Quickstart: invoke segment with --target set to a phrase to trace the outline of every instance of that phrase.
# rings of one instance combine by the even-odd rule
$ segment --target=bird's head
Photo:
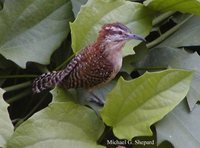
[[[99,33],[98,39],[107,43],[112,42],[123,42],[127,40],[133,39],[138,40],[144,41],[146,40],[142,37],[138,35],[131,33],[130,29],[121,23],[117,23],[119,22],[116,23],[106,24],[102,26],[102,27]]]

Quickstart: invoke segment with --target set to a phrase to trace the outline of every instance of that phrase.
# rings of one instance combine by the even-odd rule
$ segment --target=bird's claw
[[[105,101],[97,96],[93,93],[92,92],[92,96],[94,97],[90,98],[89,102],[94,103],[100,106],[103,106],[105,102]]]

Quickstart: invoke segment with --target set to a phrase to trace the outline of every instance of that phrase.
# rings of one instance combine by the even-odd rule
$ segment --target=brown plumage
[[[131,33],[129,29],[124,25],[120,23],[113,23],[111,24],[107,24],[102,27],[97,38],[96,42],[92,44],[81,50],[79,54],[76,55],[66,67],[65,69],[59,71],[55,71],[44,74],[35,79],[33,83],[33,92],[38,93],[45,89],[54,87],[56,85],[62,85],[65,89],[74,88],[84,88],[91,89],[98,86],[102,85],[108,82],[114,78],[119,71],[121,67],[122,63],[122,48],[127,40],[131,39],[144,40],[143,38],[137,35]]]

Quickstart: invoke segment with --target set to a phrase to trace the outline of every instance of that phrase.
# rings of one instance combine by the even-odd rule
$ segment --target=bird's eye
[[[122,31],[118,31],[118,34],[122,35],[124,33]]]

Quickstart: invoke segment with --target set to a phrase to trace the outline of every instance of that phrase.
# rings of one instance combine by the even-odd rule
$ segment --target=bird
[[[45,73],[38,77],[33,81],[32,88],[33,93],[39,93],[47,89],[50,89],[58,85],[62,87],[66,90],[73,88],[84,88],[90,90],[97,88],[104,85],[113,79],[114,79],[117,74],[120,70],[122,65],[122,49],[127,41],[133,39],[138,40],[145,41],[145,39],[137,34],[133,34],[127,26],[122,23],[118,22],[104,24],[101,28],[98,34],[96,41],[90,44],[84,48],[69,62],[64,69],[58,71],[54,71]]]

